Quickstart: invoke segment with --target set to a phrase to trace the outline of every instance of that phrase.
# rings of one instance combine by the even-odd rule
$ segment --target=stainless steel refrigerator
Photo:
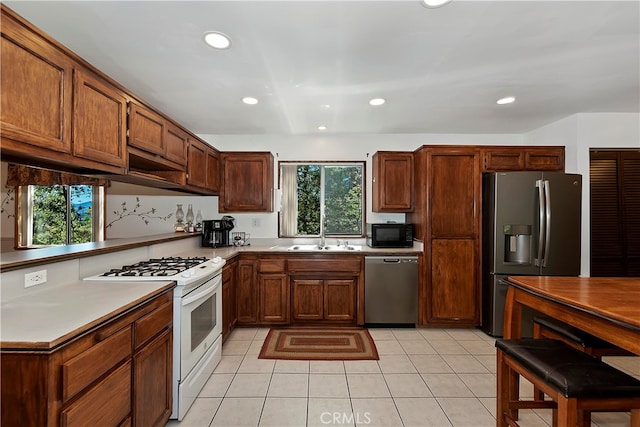
[[[504,282],[507,276],[521,275],[576,276],[580,275],[581,231],[581,175],[552,172],[507,172],[483,174],[483,294],[482,327],[490,336],[503,336],[503,321],[506,292],[508,287]],[[531,326],[528,320],[534,313],[527,312],[523,322],[523,336],[531,335]]]

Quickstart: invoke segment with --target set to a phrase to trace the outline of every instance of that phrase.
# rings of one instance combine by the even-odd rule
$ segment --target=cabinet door
[[[372,162],[373,175],[372,182],[372,210],[378,212],[409,212],[413,210],[413,153],[403,152],[378,152],[373,155]]]
[[[324,310],[323,314],[325,320],[346,321],[350,322],[355,320],[355,294],[356,285],[353,279],[344,279],[340,280],[324,280]]]
[[[91,73],[78,69],[74,75],[73,154],[76,156],[116,166],[126,167],[126,99],[123,93]]]
[[[479,299],[476,268],[476,259],[475,241],[468,239],[436,239],[431,242],[432,257],[430,277],[428,287],[430,291],[428,297],[428,313],[429,321],[434,322],[450,321],[460,324],[477,325],[479,320]]]
[[[538,149],[529,149],[525,150],[525,170],[546,171],[564,171],[565,160],[564,157],[564,147],[546,147]]]
[[[260,321],[270,323],[289,323],[289,289],[286,274],[260,274]]]
[[[237,321],[236,298],[236,277],[237,265],[235,261],[230,264],[228,262],[223,269],[222,274],[223,283],[222,284],[222,311],[223,326],[222,324],[223,341],[226,341],[231,332],[235,328]]]
[[[324,301],[323,280],[297,279],[292,279],[292,312],[293,320],[301,321],[322,320],[324,316],[323,299]]]
[[[66,153],[71,153],[72,85],[73,61],[38,36],[26,30],[3,11],[1,21],[2,38],[0,42],[2,63],[0,70],[0,97],[1,101],[0,112],[0,123],[3,142],[8,139]],[[23,151],[28,154],[28,147]]]
[[[257,275],[257,261],[253,260],[238,260],[237,283],[237,308],[238,324],[250,324],[257,323],[258,319],[258,295],[259,289]]]
[[[65,427],[108,426],[118,426],[131,414],[131,362],[128,361],[106,377],[68,406],[61,411],[60,418],[60,426]]]
[[[215,193],[219,193],[220,189],[220,182],[221,178],[220,169],[220,155],[218,151],[212,148],[209,148],[206,153],[206,188],[211,191]]]
[[[524,152],[521,148],[508,149],[487,149],[483,151],[483,172],[504,171],[517,171],[524,170],[525,162],[525,157]]]
[[[430,204],[431,236],[436,237],[474,236],[478,228],[478,211],[480,204],[480,200],[475,198],[481,175],[477,163],[475,153],[434,153],[431,157],[429,174],[430,178],[429,188]]]
[[[189,139],[188,158],[188,169],[187,182],[188,184],[204,188],[206,185],[206,156],[207,148],[205,144],[195,139],[191,138]]]
[[[184,166],[187,162],[187,150],[189,135],[178,127],[169,122],[165,122],[165,135],[164,135],[166,151],[166,159],[177,163]]]
[[[223,189],[221,197],[219,211],[224,212],[272,212],[273,208],[272,194],[273,186],[273,157],[271,153],[235,152],[231,153],[223,153]]]
[[[134,357],[134,373],[133,377],[134,397],[134,426],[164,426],[167,422],[172,411],[172,371],[173,367],[172,360],[172,329],[168,328],[163,333],[140,350]]]
[[[132,101],[129,110],[129,145],[135,147],[139,148],[148,152],[164,156],[166,152],[164,140],[165,130],[165,120],[154,112]]]

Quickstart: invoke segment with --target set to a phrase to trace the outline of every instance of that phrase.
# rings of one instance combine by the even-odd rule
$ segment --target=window
[[[83,243],[103,240],[104,192],[104,187],[88,185],[27,185],[18,187],[18,204],[20,213],[18,217],[18,247],[37,247]]]
[[[282,193],[280,219],[280,237],[307,237],[319,236],[323,230],[325,235],[344,236],[362,236],[364,216],[364,163],[295,163],[281,162],[280,167],[281,187]]]

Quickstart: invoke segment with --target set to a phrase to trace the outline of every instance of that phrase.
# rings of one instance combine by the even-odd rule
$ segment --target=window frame
[[[35,184],[33,185],[20,185],[16,187],[16,222],[15,247],[19,249],[26,249],[81,244],[83,243],[69,243],[69,225],[67,220],[67,230],[66,243],[58,245],[34,245],[33,242],[33,187],[42,185]],[[97,242],[104,241],[105,234],[106,198],[106,189],[104,185],[75,184],[57,184],[66,187],[85,185],[92,187],[92,235],[91,242]],[[67,212],[69,212],[70,206],[70,199],[67,202]]]
[[[326,166],[360,166],[362,171],[361,186],[361,214],[360,223],[361,234],[347,234],[325,233],[325,237],[340,238],[364,238],[366,234],[366,211],[367,207],[366,202],[366,169],[366,161],[356,160],[352,161],[278,161],[278,190],[280,195],[282,195],[282,165],[317,165],[321,166],[320,208],[320,218],[324,218],[325,206],[325,189],[324,182]],[[279,238],[319,238],[322,234],[306,235],[284,235],[282,231],[282,204],[278,205],[278,220],[277,222]],[[321,229],[320,233],[322,233],[322,224]]]

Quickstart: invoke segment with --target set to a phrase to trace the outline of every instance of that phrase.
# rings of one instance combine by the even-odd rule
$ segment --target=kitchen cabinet
[[[273,212],[273,196],[274,170],[273,155],[269,152],[222,152],[222,171],[223,175],[219,209],[220,213],[235,212]]]
[[[126,98],[125,94],[104,80],[88,71],[78,67],[75,71],[74,78],[73,133],[73,152],[74,156],[125,168],[126,164]]]
[[[372,209],[376,212],[409,212],[413,210],[413,153],[409,152],[378,151],[372,157]]]
[[[425,268],[420,272],[419,302],[419,324],[444,326],[448,325],[473,326],[480,325],[480,238],[481,180],[479,148],[472,146],[447,146],[435,147],[425,146],[415,152],[416,170],[427,171],[416,176],[416,208],[414,213],[408,215],[407,221],[415,224],[417,238],[423,240],[425,251]]]
[[[173,299],[166,298],[158,308],[136,320],[134,324],[133,387],[133,426],[164,426],[172,412],[173,338],[172,330],[173,316]],[[148,398],[153,395],[153,399]]]
[[[189,135],[178,126],[150,108],[132,100],[129,104],[129,126],[128,151],[130,168],[138,172],[154,174],[160,179],[170,180],[185,185],[185,165],[187,161],[187,147]]]
[[[1,92],[0,132],[2,136],[2,155],[4,159],[38,166],[57,167],[63,170],[102,171],[113,173],[123,173],[126,165],[125,147],[126,141],[126,99],[124,93],[80,63],[75,56],[7,8],[2,4],[1,26],[2,30],[1,49],[3,64],[1,71]]]
[[[13,141],[12,147],[17,142],[41,148],[38,154],[45,153],[44,149],[66,153],[71,153],[71,127],[73,87],[72,81],[74,62],[45,38],[33,31],[26,22],[14,15],[3,4],[1,19],[2,38],[0,42],[3,65],[1,69],[1,99],[0,122],[2,126],[2,141],[4,146],[5,140]]]
[[[237,317],[238,325],[251,324],[256,324],[258,321],[258,298],[259,294],[258,275],[258,260],[257,256],[251,256],[243,255],[238,262],[237,279]]]
[[[364,323],[358,317],[359,298],[362,293],[362,257],[358,256],[353,257],[347,256],[336,258],[324,255],[307,258],[292,258],[288,260],[288,266],[291,288],[291,309],[292,323],[297,324],[330,323],[349,324]]]
[[[140,426],[165,425],[170,415],[172,406],[172,312],[173,290],[168,290],[110,319],[50,350],[3,350],[0,362],[2,380],[1,425],[74,426],[101,425],[108,426],[129,425]]]
[[[222,271],[222,326],[222,334],[223,342],[226,341],[230,334],[236,326],[237,322],[236,293],[237,286],[236,282],[237,268],[237,260],[228,260]]]
[[[218,194],[220,189],[220,156],[218,151],[206,143],[196,138],[189,138],[187,182],[190,186],[195,186],[209,194]]]
[[[564,147],[482,147],[482,153],[483,163],[482,172],[519,171],[564,171]]]
[[[285,270],[285,260],[281,258],[261,257],[259,264],[259,322],[263,324],[289,324],[290,300],[290,291]]]

